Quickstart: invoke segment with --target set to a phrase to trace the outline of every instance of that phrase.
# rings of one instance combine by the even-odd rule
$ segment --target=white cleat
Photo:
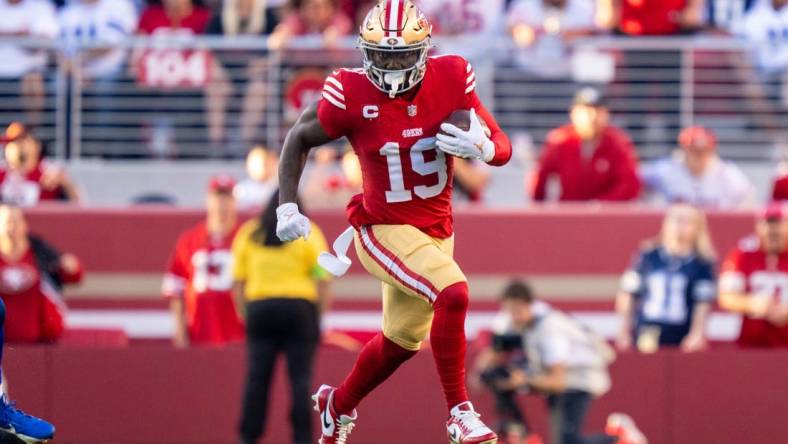
[[[496,444],[498,441],[497,435],[480,420],[480,415],[474,410],[473,405],[469,402],[465,402],[456,406],[451,410],[449,419],[447,422],[447,433],[450,444]]]

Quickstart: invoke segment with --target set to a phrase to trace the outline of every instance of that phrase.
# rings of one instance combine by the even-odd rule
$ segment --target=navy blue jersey
[[[671,256],[660,247],[656,247],[641,252],[622,279],[622,290],[632,295],[635,299],[635,329],[634,333],[636,338],[643,327],[656,326],[660,328],[660,345],[679,345],[684,337],[688,334],[692,320],[695,303],[713,301],[716,295],[714,263],[695,255],[684,257]]]

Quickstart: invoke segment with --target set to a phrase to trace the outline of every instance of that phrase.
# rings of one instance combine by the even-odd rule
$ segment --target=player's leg
[[[297,301],[293,301],[296,310],[293,314],[297,317],[293,321],[293,332],[285,342],[285,349],[291,392],[291,412],[290,416],[293,433],[293,444],[308,444],[313,442],[310,399],[311,381],[314,356],[320,337],[318,310],[315,304],[305,301]]]
[[[432,238],[412,226],[379,225],[370,227],[362,227],[357,240],[357,250],[360,260],[367,270],[388,284],[396,288],[402,297],[387,299],[390,303],[384,306],[384,336],[404,348],[419,345],[429,331],[433,354],[450,414],[450,420],[447,426],[453,442],[464,444],[496,442],[496,435],[480,421],[468,399],[465,384],[465,362],[466,342],[464,325],[468,302],[468,289],[465,277],[452,257],[453,239],[441,240]]]
[[[0,430],[15,436],[24,442],[29,443],[36,443],[45,442],[54,437],[55,429],[53,425],[41,419],[28,415],[17,409],[9,399],[5,393],[0,394]],[[6,308],[1,298],[0,301],[0,366],[2,363],[2,354],[4,343],[4,323],[6,315]],[[5,383],[0,372],[0,380],[5,389]]]
[[[405,294],[390,284],[383,283],[383,330],[364,346],[351,372],[334,394],[334,405],[338,412],[345,413],[350,412],[375,388],[391,376],[398,367],[417,352],[428,330],[433,315],[429,303],[424,300],[412,301],[413,297]]]
[[[243,443],[256,443],[263,433],[267,416],[269,390],[277,354],[281,344],[281,340],[270,322],[278,317],[277,311],[272,304],[278,301],[257,301],[248,304],[247,313],[247,350],[248,362],[247,377],[243,401],[241,419],[239,425],[239,434]]]

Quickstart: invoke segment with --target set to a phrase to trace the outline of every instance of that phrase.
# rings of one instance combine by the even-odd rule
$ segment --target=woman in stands
[[[241,227],[233,243],[234,268],[233,273],[236,304],[242,317],[246,319],[248,352],[248,373],[241,421],[239,428],[241,443],[255,443],[263,434],[268,405],[269,389],[277,354],[282,353],[287,357],[292,399],[290,418],[293,432],[292,442],[296,444],[312,443],[310,392],[314,353],[320,338],[319,316],[329,294],[329,285],[326,272],[316,264],[319,253],[328,249],[323,234],[313,221],[309,238],[283,244],[276,235],[278,193],[275,192],[258,220],[251,220]]]
[[[72,254],[63,254],[37,236],[29,234],[26,220],[21,208],[0,204],[0,293],[10,315],[5,324],[5,338],[10,342],[54,342],[63,334],[63,320],[65,308],[61,295],[63,285],[69,283],[78,283],[82,278],[83,271],[79,260]]]
[[[621,328],[617,340],[618,348],[625,350],[631,348],[634,343],[641,352],[654,352],[660,347],[679,347],[688,353],[706,348],[705,325],[713,302],[716,296],[715,254],[710,238],[705,217],[701,209],[685,204],[677,204],[668,208],[663,223],[661,232],[655,242],[649,242],[637,255],[630,269],[625,272],[621,281],[621,288],[616,302],[617,310],[621,317]]]

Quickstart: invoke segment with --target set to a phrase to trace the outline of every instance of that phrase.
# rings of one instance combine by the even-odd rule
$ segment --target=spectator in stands
[[[633,444],[643,444],[647,442],[630,417],[619,413],[609,415],[605,434],[584,435],[584,421],[590,405],[595,398],[607,392],[610,387],[609,365],[615,358],[615,353],[603,338],[567,315],[536,299],[526,282],[511,283],[509,288],[518,287],[515,291],[506,291],[502,298],[503,309],[496,322],[498,330],[521,335],[527,361],[526,369],[516,366],[509,366],[506,376],[490,382],[500,391],[526,390],[545,395],[550,413],[551,442],[559,444],[591,443],[600,444],[628,443]]]
[[[440,54],[458,54],[464,57],[472,64],[475,75],[475,80],[478,86],[476,90],[484,103],[493,103],[493,86],[496,58],[489,55],[498,37],[502,35],[506,0],[419,0],[418,4],[433,26],[433,35],[441,39],[435,50]]]
[[[120,73],[124,65],[127,52],[119,43],[123,42],[134,33],[137,23],[137,13],[133,3],[128,0],[76,0],[68,3],[61,10],[59,14],[60,35],[65,46],[66,68],[73,69],[70,65],[78,61],[81,65],[80,75],[86,80],[111,79]],[[84,45],[90,48],[85,50],[79,49],[79,57],[75,59],[77,48]]]
[[[634,148],[625,133],[609,124],[609,114],[604,97],[596,88],[582,88],[576,95],[570,112],[571,124],[555,129],[549,133],[537,168],[533,196],[536,201],[554,200],[569,201],[624,201],[636,199],[640,191],[640,182],[636,172],[637,164]]]
[[[337,0],[290,0],[290,11],[276,28],[269,39],[269,46],[272,50],[286,47],[288,40],[293,36],[321,35],[325,46],[330,48],[335,46],[338,39],[352,33],[354,29],[352,20],[343,13],[338,7]]]
[[[706,1],[706,16],[708,20],[708,26],[714,31],[719,33],[728,34],[733,33],[744,15],[757,4],[761,0],[728,0],[720,1]]]
[[[149,88],[148,96],[152,99],[143,118],[143,123],[150,131],[147,148],[152,157],[173,157],[178,155],[177,142],[179,138],[176,113],[172,109],[169,102],[172,98],[172,92],[177,91],[183,96],[202,96],[210,74],[210,54],[204,49],[184,49],[163,44],[135,48],[131,63],[139,84]],[[212,14],[208,8],[197,5],[191,0],[164,0],[159,4],[152,4],[145,8],[139,20],[138,33],[151,36],[154,40],[183,42],[204,33]],[[206,122],[210,128],[211,115],[210,110],[205,115]],[[212,151],[213,155],[225,155],[223,151]]]
[[[273,150],[262,144],[257,144],[246,156],[246,169],[247,177],[236,185],[234,195],[240,209],[262,208],[269,200],[278,186],[278,168],[279,156],[277,151]]]
[[[360,164],[357,155],[348,147],[339,157],[334,147],[323,147],[316,152],[312,169],[309,174],[303,192],[305,204],[311,209],[338,208],[344,208],[353,196],[362,192],[362,181]]]
[[[698,31],[704,24],[704,0],[604,0],[608,2],[611,13],[606,15],[610,17],[612,27],[618,32],[627,35],[637,36],[646,35],[670,35]]]
[[[745,15],[743,19],[735,29],[735,33],[742,36],[754,45],[758,63],[768,87],[767,95],[772,99],[781,102],[783,109],[788,108],[788,30],[788,0],[761,0]]]
[[[526,70],[541,77],[564,77],[569,75],[571,67],[569,53],[572,41],[579,37],[590,35],[598,31],[599,27],[597,14],[598,4],[604,0],[513,0],[507,14],[507,24],[513,40],[521,50],[516,53],[517,63]]]
[[[676,204],[667,210],[659,237],[653,241],[647,242],[637,255],[629,270],[624,273],[616,305],[621,318],[621,326],[617,341],[618,349],[629,350],[634,342],[640,352],[654,352],[660,347],[679,347],[687,353],[706,349],[705,327],[712,304],[716,297],[716,283],[714,267],[715,255],[703,212],[697,208],[686,204]]]
[[[318,254],[328,248],[320,228],[312,222],[309,238],[283,244],[276,235],[276,209],[278,205],[278,192],[274,194],[258,219],[247,222],[239,231],[233,244],[234,265],[233,269],[234,287],[237,308],[247,322],[248,372],[239,431],[241,443],[255,443],[263,435],[268,409],[269,392],[275,362],[278,355],[283,352],[287,358],[292,400],[290,414],[293,435],[290,441],[296,444],[313,443],[310,395],[314,354],[320,338],[319,319],[322,305],[326,304],[330,289],[326,272],[317,265]]]
[[[44,201],[78,202],[80,197],[77,188],[68,176],[63,168],[42,159],[42,148],[40,143],[24,124],[15,122],[8,126],[5,132],[0,139],[0,143],[5,144],[4,151],[5,164],[0,171],[0,198],[3,202],[23,206],[32,206]]]
[[[728,255],[722,266],[720,281],[719,303],[722,308],[742,315],[742,321],[738,344],[745,347],[788,347],[788,220],[784,203],[776,202],[767,206],[758,219],[754,236],[743,238]]]
[[[226,129],[227,109],[236,91],[241,91],[240,136],[241,141],[248,143],[252,140],[261,124],[266,101],[266,58],[240,51],[222,50],[213,52],[212,74],[205,92],[208,111],[209,137],[214,146],[226,143]],[[230,37],[267,35],[271,33],[278,22],[277,8],[268,7],[266,0],[224,0],[221,7],[207,25],[206,34]]]
[[[195,5],[192,0],[163,0],[161,5],[153,4],[144,9],[139,21],[138,32],[142,34],[155,35],[182,35],[187,32],[196,35],[203,34],[206,29],[211,16],[211,11],[207,8]]]
[[[682,129],[678,139],[679,149],[671,156],[645,164],[640,172],[645,188],[653,193],[656,200],[669,203],[684,202],[704,208],[734,209],[748,206],[754,204],[754,188],[742,171],[734,163],[725,161],[716,153],[716,137],[710,130],[697,126]]]
[[[0,45],[0,60],[5,61],[0,67],[0,85],[7,85],[14,92],[5,96],[6,100],[20,99],[19,109],[26,112],[26,121],[34,125],[41,124],[41,116],[45,103],[44,71],[47,63],[47,51],[9,42]],[[0,37],[35,38],[50,40],[57,36],[58,28],[55,10],[52,4],[44,0],[5,0],[0,3],[0,17],[4,17],[0,24]]]
[[[8,312],[14,314],[6,319],[5,328],[6,340],[10,342],[53,342],[62,336],[64,325],[63,320],[65,309],[61,292],[64,284],[77,283],[82,279],[83,270],[79,261],[74,255],[61,253],[44,241],[36,236],[30,234],[22,209],[2,203],[0,207],[0,293]]]
[[[232,293],[232,260],[231,245],[238,228],[236,208],[233,196],[234,179],[227,175],[217,175],[210,180],[206,200],[206,219],[183,233],[178,239],[169,261],[162,287],[162,294],[170,300],[170,307],[175,321],[174,346],[181,348],[191,345],[218,345],[243,340],[244,328],[235,308]]]

